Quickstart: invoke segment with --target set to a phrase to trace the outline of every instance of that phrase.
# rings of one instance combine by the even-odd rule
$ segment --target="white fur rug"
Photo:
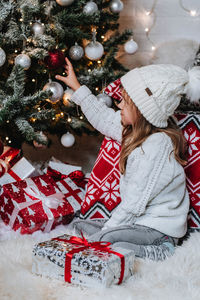
[[[133,300],[190,300],[200,300],[200,233],[192,233],[190,238],[184,242],[182,246],[177,248],[174,256],[163,262],[157,262],[137,260],[135,264],[135,275],[122,285],[103,289],[78,287],[67,284],[57,280],[52,280],[31,274],[32,254],[32,248],[33,244],[39,241],[46,240],[64,233],[68,233],[72,234],[73,232],[69,227],[59,226],[55,230],[48,234],[37,232],[30,236],[20,236],[14,232],[9,231],[2,223],[0,225],[0,299],[27,300],[90,300]]]

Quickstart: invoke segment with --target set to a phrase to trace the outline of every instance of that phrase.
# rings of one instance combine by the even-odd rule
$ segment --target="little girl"
[[[185,174],[183,168],[186,164],[185,149],[185,142],[180,131],[171,117],[179,104],[182,94],[185,93],[193,100],[200,98],[200,88],[195,89],[195,79],[200,86],[200,67],[195,67],[188,72],[175,65],[151,65],[131,70],[121,78],[122,88],[122,100],[119,105],[120,111],[116,112],[98,100],[86,86],[80,86],[70,62],[66,57],[66,77],[56,75],[57,79],[62,81],[75,91],[71,100],[81,106],[83,112],[91,124],[104,135],[108,136],[121,143],[121,150],[119,166],[121,174],[120,185],[120,193],[122,201],[114,211],[110,219],[106,222],[100,222],[79,220],[74,223],[76,229],[88,235],[90,240],[101,241],[107,241],[117,246],[132,249],[138,257],[156,260],[162,260],[173,253],[179,238],[183,237],[187,230],[187,218],[189,207],[189,197],[186,189]]]

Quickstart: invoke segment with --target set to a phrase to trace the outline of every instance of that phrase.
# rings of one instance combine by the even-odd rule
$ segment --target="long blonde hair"
[[[159,132],[163,132],[167,134],[171,138],[173,145],[173,150],[175,159],[183,166],[187,165],[186,154],[186,148],[187,144],[180,129],[170,117],[168,121],[168,126],[165,128],[158,128],[153,125],[146,120],[130,98],[131,97],[124,97],[124,101],[128,104],[133,105],[136,107],[137,115],[137,120],[132,123],[134,124],[124,126],[122,133],[122,140],[120,157],[119,166],[121,174],[125,173],[126,166],[128,157],[133,150],[138,147],[142,145],[142,144],[151,134]]]

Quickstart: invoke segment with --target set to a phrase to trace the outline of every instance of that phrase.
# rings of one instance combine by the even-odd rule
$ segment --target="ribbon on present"
[[[71,283],[71,276],[72,278],[71,271],[71,263],[73,256],[73,254],[78,253],[86,249],[91,249],[91,248],[95,250],[104,252],[116,255],[120,257],[121,263],[121,270],[120,277],[118,283],[119,285],[123,281],[125,266],[125,260],[124,255],[115,251],[113,251],[109,246],[112,244],[109,242],[100,241],[94,242],[88,242],[86,238],[85,238],[82,233],[82,238],[78,237],[72,236],[69,240],[60,238],[55,238],[51,239],[54,240],[72,244],[79,245],[80,247],[74,249],[66,253],[64,275],[65,281]]]
[[[83,172],[79,170],[74,171],[67,175],[63,174],[60,172],[51,168],[52,167],[48,167],[47,170],[47,175],[50,175],[55,181],[59,181],[66,178],[70,178],[76,185],[83,188],[84,190],[86,183],[87,185],[87,181]]]
[[[30,198],[30,201],[21,203],[18,203],[18,206],[14,208],[14,209],[10,218],[9,225],[11,227],[13,227],[14,223],[19,212],[21,210],[39,202],[42,202],[42,205],[45,212],[48,218],[48,221],[46,226],[44,232],[48,232],[51,230],[54,220],[54,216],[50,208],[55,209],[57,209],[59,205],[63,202],[63,197],[64,197],[63,193],[54,193],[53,195],[47,196],[43,195],[40,191],[35,183],[29,178],[30,179],[26,179],[27,185],[28,187],[23,189],[25,194]]]

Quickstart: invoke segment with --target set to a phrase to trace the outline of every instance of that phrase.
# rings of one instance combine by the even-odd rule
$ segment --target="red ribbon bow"
[[[83,188],[84,189],[87,182],[86,182],[84,173],[82,171],[78,170],[72,172],[68,175],[63,174],[60,172],[55,170],[50,167],[48,167],[47,170],[47,175],[50,175],[55,181],[59,181],[69,177],[72,181],[74,181],[76,185]]]
[[[122,281],[124,276],[125,262],[124,256],[120,253],[113,251],[109,246],[112,244],[109,242],[100,241],[96,242],[88,242],[86,238],[85,238],[82,233],[82,238],[78,237],[72,236],[69,240],[60,238],[54,238],[51,240],[55,240],[72,244],[79,245],[81,246],[66,253],[65,264],[65,281],[70,283],[72,275],[71,274],[71,261],[74,253],[77,253],[86,249],[92,248],[93,249],[109,253],[114,254],[120,257],[121,261],[121,272],[118,284],[121,284]]]

